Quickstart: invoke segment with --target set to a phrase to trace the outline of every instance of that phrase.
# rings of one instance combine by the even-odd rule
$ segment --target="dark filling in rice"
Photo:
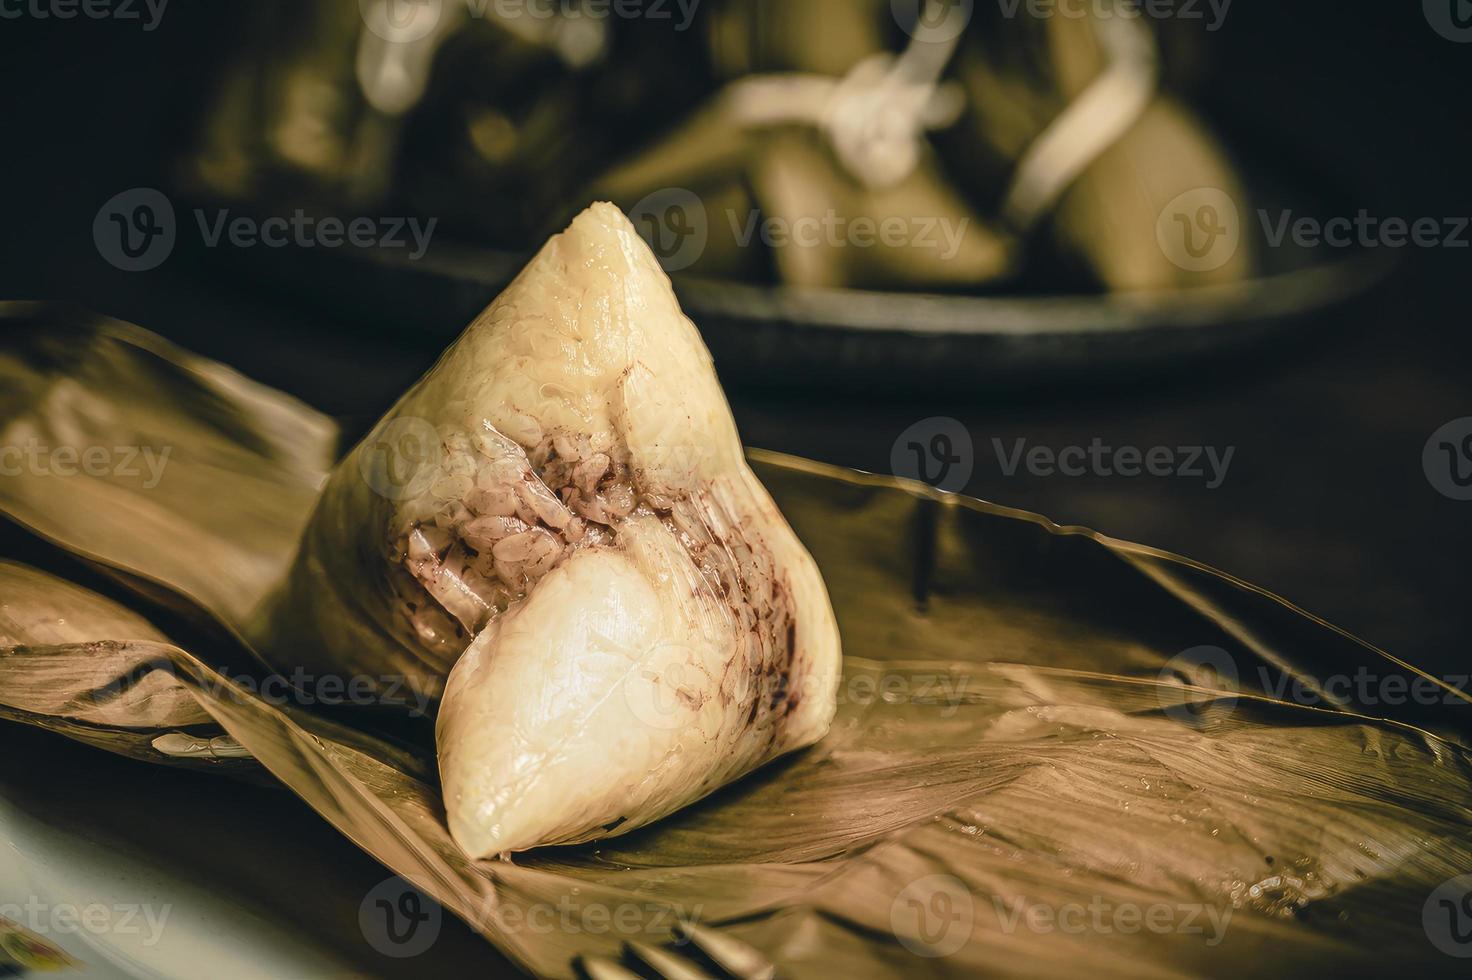
[[[557,433],[546,438],[529,454],[511,439],[494,432],[446,440],[444,459],[460,461],[457,469],[397,513],[390,531],[391,585],[409,632],[423,645],[453,659],[481,629],[578,549],[614,545],[620,520],[638,512],[659,518],[691,557],[707,587],[731,613],[741,647],[725,667],[742,673],[723,679],[717,689],[749,713],[749,724],[768,713],[790,713],[801,692],[787,690],[795,642],[792,596],[764,541],[709,493],[674,498],[636,489],[638,482],[622,447],[599,448],[584,434]]]

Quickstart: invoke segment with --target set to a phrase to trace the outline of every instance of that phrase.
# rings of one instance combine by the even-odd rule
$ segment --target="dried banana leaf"
[[[1441,884],[1472,869],[1472,778],[1465,699],[1453,691],[1418,707],[1276,700],[1283,676],[1312,688],[1327,677],[1363,671],[1425,685],[1438,682],[1251,586],[1179,558],[985,503],[770,454],[752,453],[753,465],[825,572],[848,655],[837,720],[827,740],[657,824],[601,845],[537,850],[508,861],[469,862],[448,837],[428,743],[399,745],[257,694],[119,603],[17,564],[0,565],[0,702],[5,716],[156,761],[229,768],[261,766],[367,851],[460,916],[532,973],[571,976],[574,957],[615,957],[625,941],[658,947],[681,918],[698,922],[696,945],[719,958],[753,954],[788,976],[873,976],[920,970],[942,975],[1184,975],[1362,970],[1371,959],[1439,973],[1456,964],[1433,944],[1423,909]],[[282,570],[332,439],[324,419],[129,328],[72,317],[72,333],[51,346],[24,328],[0,337],[6,373],[22,385],[5,403],[5,444],[15,430],[132,446],[149,437],[179,448],[146,500],[107,477],[8,476],[0,482],[0,509],[56,544],[198,601],[224,622],[270,588],[268,569]],[[100,518],[76,531],[76,493],[92,506],[182,517],[164,537]],[[1238,683],[1184,684],[1167,666],[1200,647],[1221,650]],[[159,736],[180,732],[235,742],[255,760],[173,755],[154,747]],[[209,542],[222,553],[257,554],[255,571],[190,564],[189,553]],[[36,328],[49,311],[29,307],[23,321]],[[149,402],[115,400],[149,388]]]
[[[0,303],[0,445],[6,452],[0,490],[5,514],[71,553],[173,591],[233,626],[243,623],[268,590],[281,580],[336,451],[337,427],[291,397],[253,382],[224,365],[190,354],[133,325],[73,308],[34,303]]]

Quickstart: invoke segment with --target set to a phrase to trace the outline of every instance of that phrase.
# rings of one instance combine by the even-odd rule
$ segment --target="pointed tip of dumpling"
[[[636,234],[632,224],[628,218],[618,207],[607,201],[595,201],[578,213],[558,237],[566,239],[586,238],[590,239],[605,238],[625,233]]]
[[[575,268],[585,263],[604,264],[623,275],[636,272],[649,277],[667,288],[668,280],[656,257],[628,217],[614,204],[602,200],[591,204],[576,216],[564,231],[552,240],[569,268]]]
[[[576,225],[582,222],[597,222],[607,226],[625,228],[632,231],[633,225],[621,209],[610,201],[593,201],[573,220],[572,225]]]

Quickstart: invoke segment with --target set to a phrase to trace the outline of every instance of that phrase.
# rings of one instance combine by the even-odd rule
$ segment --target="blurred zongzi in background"
[[[1193,188],[1215,188],[1245,209],[1249,199],[1223,149],[1187,106],[1166,92],[1154,26],[1095,6],[1043,18],[1022,7],[867,0],[711,0],[689,8],[673,4],[627,17],[582,3],[411,3],[377,0],[363,4],[253,4],[240,53],[227,63],[185,174],[190,194],[249,203],[396,208],[439,217],[445,233],[465,242],[525,253],[594,198],[609,197],[630,213],[670,270],[738,281],[805,286],[968,292],[1081,292],[1171,288],[1242,280],[1254,272],[1254,252],[1243,241],[1229,259],[1211,269],[1183,268],[1157,243],[1157,219],[1167,204]]]

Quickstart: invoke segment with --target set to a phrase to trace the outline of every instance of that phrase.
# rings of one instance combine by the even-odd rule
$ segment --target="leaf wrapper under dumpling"
[[[655,825],[603,845],[539,850],[508,861],[469,862],[449,838],[427,744],[406,750],[253,695],[116,603],[7,564],[0,689],[4,715],[143,758],[163,729],[226,734],[359,846],[465,919],[525,968],[540,975],[570,976],[575,955],[616,955],[623,940],[660,943],[678,915],[753,945],[786,976],[883,976],[920,970],[938,975],[1149,976],[1355,972],[1371,957],[1430,972],[1453,963],[1429,943],[1421,912],[1434,887],[1472,869],[1472,771],[1463,699],[1451,692],[1420,707],[1285,703],[1270,696],[1282,675],[1313,686],[1357,671],[1435,684],[1414,670],[1255,588],[1184,560],[991,505],[792,459],[753,452],[753,465],[825,573],[848,652],[837,720],[825,741]],[[0,506],[50,540],[196,599],[227,591],[207,567],[171,584],[161,573],[206,539],[240,549],[233,512],[266,506],[214,460],[261,450],[244,443],[217,458],[189,453],[171,466],[206,466],[175,486],[166,474],[149,505],[189,513],[200,483],[216,479],[214,514],[159,540],[101,522],[84,542],[70,533],[74,491],[102,498],[109,484],[0,480]],[[151,378],[158,391],[148,426],[188,446],[206,397],[222,432],[323,431],[324,420],[296,404],[301,430],[264,426],[257,401],[200,388],[190,371],[159,373],[150,345],[117,348],[113,326],[71,340],[110,349],[115,380]],[[1237,673],[1237,684],[1194,688],[1162,668],[1184,650],[1220,649]],[[145,430],[133,408],[96,391],[84,430],[90,437],[127,445]],[[69,369],[8,348],[7,370],[65,380]],[[50,419],[54,403],[11,398],[4,421]],[[288,467],[277,467],[287,498],[311,507]],[[236,768],[250,763],[197,759],[177,764]],[[68,619],[72,633],[45,632],[56,617]],[[1154,914],[1164,928],[1114,913]]]

